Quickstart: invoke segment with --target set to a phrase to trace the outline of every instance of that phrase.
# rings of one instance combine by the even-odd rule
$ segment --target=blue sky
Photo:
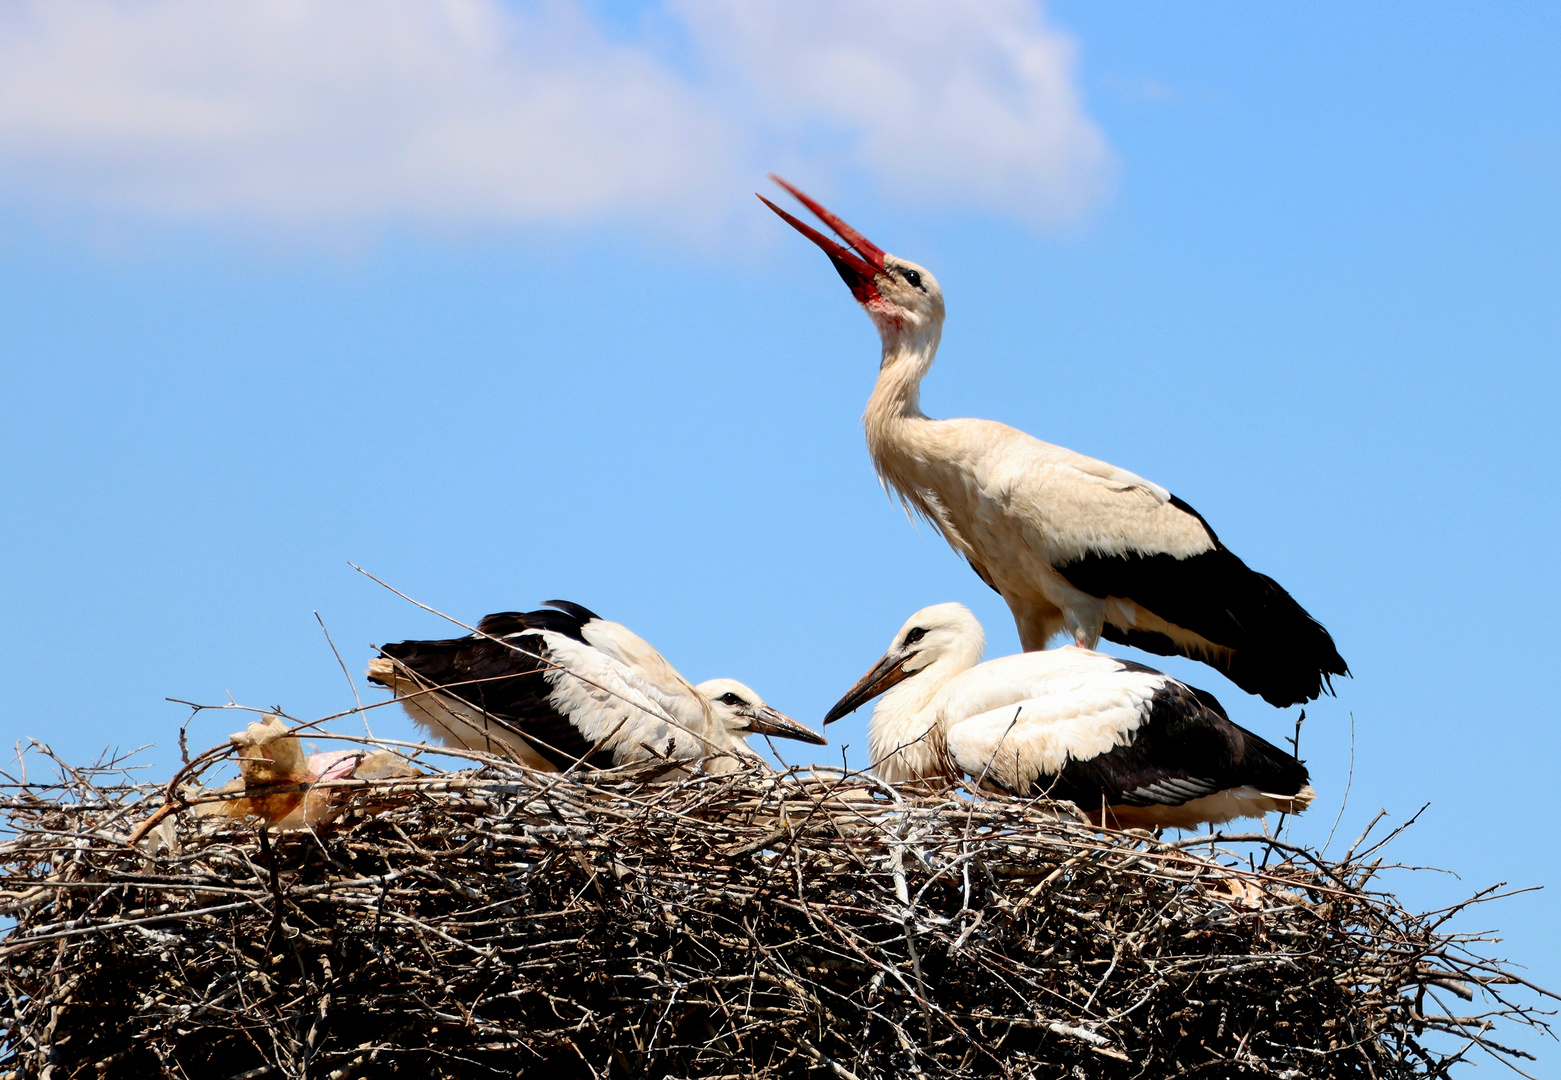
[[[318,609],[356,674],[374,642],[444,635],[448,628],[349,569],[349,560],[463,620],[563,596],[631,625],[695,680],[731,674],[804,721],[815,722],[919,606],[957,599],[977,610],[997,656],[1017,647],[1004,607],[935,536],[908,523],[873,479],[858,424],[876,364],[876,335],[822,256],[751,198],[771,167],[812,191],[886,249],[933,268],[950,300],[945,345],[922,398],[930,414],[987,416],[1152,477],[1198,507],[1242,558],[1283,582],[1333,633],[1356,676],[1309,710],[1301,741],[1320,799],[1291,836],[1325,840],[1354,771],[1338,835],[1350,839],[1380,807],[1399,819],[1431,803],[1396,855],[1458,872],[1397,881],[1410,906],[1435,906],[1493,881],[1548,887],[1477,914],[1539,981],[1561,987],[1555,672],[1561,319],[1561,15],[1549,4],[1311,5],[1300,8],[982,1],[953,23],[941,7],[862,0],[835,6],[755,4],[739,19],[713,1],[504,7],[490,1],[291,4],[292,24],[256,0],[202,20],[183,1],[13,6],[0,19],[0,592],[5,736],[40,738],[74,760],[145,742],[153,774],[167,771],[184,710],[162,699],[235,700],[314,716],[353,702],[311,612]],[[1295,722],[1194,664],[1153,661],[1218,694],[1238,721],[1277,741]],[[861,761],[865,716],[835,725],[821,759]],[[211,715],[192,726],[195,744],[217,744],[237,722]],[[376,733],[408,738],[411,725],[380,709]],[[305,31],[320,56],[286,46]]]

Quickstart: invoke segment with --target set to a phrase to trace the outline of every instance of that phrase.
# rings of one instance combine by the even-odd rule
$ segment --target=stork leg
[[[1061,610],[1048,602],[1034,602],[1013,596],[1004,596],[1013,615],[1023,651],[1028,652],[1044,650],[1048,642],[1064,628],[1064,616]]]
[[[1067,630],[1072,635],[1075,644],[1082,648],[1093,649],[1097,646],[1103,630],[1105,613],[1105,602],[1090,597],[1087,602],[1079,604],[1070,604],[1062,613],[1064,624]]]

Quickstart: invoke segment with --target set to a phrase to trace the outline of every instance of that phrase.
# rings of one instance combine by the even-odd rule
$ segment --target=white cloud
[[[289,222],[395,216],[482,221],[593,215],[607,208],[645,206],[679,198],[690,177],[685,160],[719,161],[724,142],[719,119],[677,78],[642,50],[609,44],[567,7],[522,16],[482,0],[41,0],[8,8],[0,29],[0,162],[15,187],[174,214],[236,214]]]
[[[300,225],[412,221],[475,225],[669,215],[681,221],[723,215],[766,169],[782,162],[809,182],[851,171],[904,197],[980,206],[1043,223],[1073,220],[1098,196],[1108,160],[1104,140],[1083,111],[1075,85],[1074,48],[1027,0],[669,0],[662,16],[688,37],[693,63],[673,64],[649,42],[610,40],[574,0],[511,7],[493,0],[14,0],[0,4],[0,187],[13,203]]]
[[[1075,81],[1075,44],[1071,38],[1046,26],[1036,5],[1026,0],[854,0],[848,3],[798,3],[794,0],[670,0],[713,65],[748,90],[755,111],[795,141],[813,130],[835,136],[843,157],[895,192],[924,201],[968,202],[1035,221],[1055,223],[1077,218],[1101,193],[1110,160],[1104,138],[1084,113]]]

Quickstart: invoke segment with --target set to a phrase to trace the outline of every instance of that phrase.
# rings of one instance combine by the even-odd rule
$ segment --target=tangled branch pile
[[[610,774],[541,775],[489,758],[464,771],[340,785],[354,808],[326,829],[268,834],[252,821],[176,815],[138,847],[126,838],[163,800],[163,791],[104,771],[65,770],[51,783],[16,783],[5,802],[13,838],[3,846],[4,912],[17,921],[1,941],[5,1075],[63,1077],[647,1076],[1438,1077],[1473,1047],[1512,1058],[1490,1035],[1501,1020],[1543,1027],[1536,990],[1478,952],[1480,939],[1447,932],[1447,912],[1416,917],[1374,886],[1375,848],[1332,862],[1279,843],[1244,844],[1240,858],[1203,839],[1174,844],[1092,828],[1050,803],[899,792],[865,776],[828,770],[639,782]]]

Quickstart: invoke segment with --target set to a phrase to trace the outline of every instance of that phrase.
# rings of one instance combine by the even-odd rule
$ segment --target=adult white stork
[[[1271,812],[1300,812],[1314,797],[1306,768],[1292,756],[1230,721],[1214,696],[1138,664],[1074,646],[1010,656],[982,663],[985,633],[966,607],[952,602],[922,609],[902,626],[884,657],[828,712],[826,726],[881,694],[868,731],[874,771],[890,782],[974,776],[985,785],[1019,795],[1044,795],[1073,802],[1098,822],[1103,816],[1123,826],[1188,828]]]
[[[369,680],[392,689],[416,724],[446,744],[508,754],[537,769],[555,772],[579,762],[598,769],[657,759],[700,763],[710,772],[733,772],[740,759],[757,759],[744,737],[757,733],[823,744],[824,737],[766,705],[753,691],[732,679],[717,679],[692,687],[652,646],[620,624],[602,619],[581,605],[551,600],[545,610],[491,614],[480,621],[477,634],[449,640],[406,641],[381,647],[368,672]]]
[[[1100,637],[1162,655],[1184,655],[1209,663],[1242,688],[1279,707],[1313,700],[1348,670],[1328,633],[1275,580],[1252,570],[1223,545],[1202,516],[1164,488],[1125,470],[1047,443],[1000,423],[977,419],[930,420],[919,408],[919,385],[934,361],[946,313],[939,284],[927,269],[887,254],[803,192],[773,177],[847,242],[843,247],[760,196],[769,207],[822,248],[876,325],[882,340],[881,368],[864,417],[869,452],[881,480],[912,510],[928,519],[986,583],[1002,595],[1014,616],[1024,650],[1039,650],[1063,630],[1080,646],[1093,649]]]

